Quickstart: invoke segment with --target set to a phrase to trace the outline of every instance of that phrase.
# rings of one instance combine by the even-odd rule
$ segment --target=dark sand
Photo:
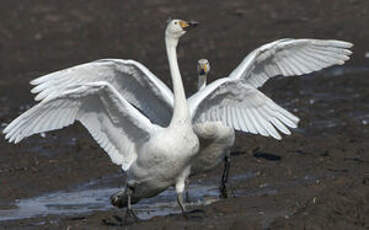
[[[207,57],[212,65],[211,78],[226,76],[249,52],[263,44],[283,37],[340,39],[355,43],[354,54],[345,69],[332,69],[309,76],[271,80],[261,90],[278,103],[301,118],[300,128],[280,141],[253,135],[239,134],[233,152],[231,176],[239,175],[250,172],[255,176],[246,180],[232,180],[230,184],[235,196],[200,208],[205,211],[186,221],[182,216],[173,214],[130,225],[127,229],[369,229],[369,128],[369,59],[365,58],[365,53],[369,51],[369,0],[315,0],[303,1],[283,0],[277,1],[243,0],[223,1],[219,0],[189,1],[150,0],[140,1],[67,1],[49,0],[17,1],[3,0],[0,9],[0,123],[8,123],[27,108],[34,103],[28,82],[36,77],[56,70],[97,59],[110,57],[139,60],[169,85],[168,68],[163,39],[163,31],[168,17],[177,17],[200,20],[201,26],[184,37],[179,48],[179,61],[188,95],[192,94],[196,88],[195,65],[199,58]],[[15,200],[34,197],[43,194],[67,189],[80,184],[120,173],[119,167],[114,165],[80,124],[47,134],[46,138],[32,137],[17,145],[9,144],[0,137],[0,209],[13,208]],[[112,209],[107,211],[94,211],[88,214],[78,214],[69,216],[57,215],[1,222],[0,229],[123,229],[114,216],[122,216],[122,211]],[[218,170],[192,180],[197,183],[209,178],[217,182],[223,169],[221,165]],[[123,185],[123,178],[117,177],[112,185],[118,187]]]

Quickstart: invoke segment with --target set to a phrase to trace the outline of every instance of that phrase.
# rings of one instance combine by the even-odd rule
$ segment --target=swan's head
[[[197,68],[198,74],[199,75],[203,75],[207,76],[210,70],[210,64],[208,60],[206,59],[200,59],[198,62]]]
[[[183,35],[189,30],[197,26],[200,23],[193,21],[187,21],[179,19],[172,19],[174,20],[170,20],[166,28],[166,35],[172,38],[178,39]]]
[[[207,76],[210,70],[210,65],[208,60],[206,59],[200,59],[198,62],[197,66],[198,78],[198,90],[201,90],[206,87],[207,81]]]

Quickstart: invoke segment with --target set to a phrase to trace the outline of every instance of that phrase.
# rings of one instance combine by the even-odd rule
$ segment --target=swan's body
[[[213,122],[206,122],[194,125],[193,128],[195,133],[198,137],[200,141],[200,150],[198,154],[193,161],[191,168],[191,175],[197,175],[206,172],[215,168],[220,163],[224,160],[229,161],[230,156],[230,152],[235,140],[235,134],[234,129],[223,125],[223,123],[219,121],[215,121]]]
[[[141,64],[131,60],[105,59],[77,66],[41,77],[31,82],[35,87],[31,91],[38,94],[35,99],[41,102],[14,120],[4,131],[8,140],[16,143],[33,134],[62,128],[78,120],[86,127],[93,137],[109,155],[114,163],[121,165],[123,170],[128,172],[128,197],[133,196],[133,200],[154,195],[171,185],[175,185],[179,195],[183,191],[184,179],[190,172],[189,163],[198,151],[198,137],[193,133],[192,126],[206,122],[220,122],[226,126],[242,131],[281,139],[279,132],[290,134],[289,128],[297,128],[298,118],[276,104],[257,89],[270,78],[280,75],[286,76],[307,74],[337,64],[342,64],[349,59],[351,43],[332,40],[298,39],[283,39],[265,45],[253,51],[242,62],[228,77],[216,80],[189,98],[186,105],[183,88],[176,61],[170,61],[174,93],[145,67]],[[175,50],[180,34],[166,41],[169,59],[175,60]],[[134,195],[129,186],[135,186]]]

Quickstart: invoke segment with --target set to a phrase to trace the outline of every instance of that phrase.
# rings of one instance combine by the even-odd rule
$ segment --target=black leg
[[[133,189],[128,186],[126,188],[127,202],[127,206],[125,218],[125,221],[126,225],[128,222],[128,218],[133,219],[133,222],[138,222],[139,220],[139,219],[133,210],[132,207],[131,203],[132,199]]]
[[[221,182],[220,188],[221,198],[227,198],[228,196],[227,188],[226,185],[228,181],[229,174],[230,168],[230,154],[226,154],[224,161],[224,169],[222,177]]]
[[[185,181],[185,199],[186,203],[189,203],[190,202],[189,187],[189,182],[190,184],[188,177]]]

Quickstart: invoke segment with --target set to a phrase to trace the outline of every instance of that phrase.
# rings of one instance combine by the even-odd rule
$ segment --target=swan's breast
[[[157,178],[154,180],[174,180],[190,163],[192,159],[198,153],[199,147],[199,140],[192,130],[188,131],[184,129],[178,129],[168,128],[164,131],[160,132],[156,134],[146,143],[139,149],[137,159],[131,168],[131,175],[135,177],[140,177],[141,179],[148,178]]]

